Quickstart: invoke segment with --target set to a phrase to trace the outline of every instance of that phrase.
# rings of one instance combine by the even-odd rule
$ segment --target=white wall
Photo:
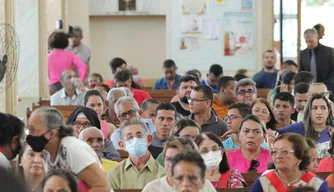
[[[139,67],[139,74],[146,79],[158,78],[163,75],[162,68],[162,64],[166,57],[166,25],[165,16],[91,16],[90,20],[91,48],[92,52],[91,65],[92,69],[91,72],[97,72],[103,75],[104,79],[108,79],[112,77],[111,71],[109,65],[110,60],[115,57],[121,57],[125,59],[127,63],[135,65]]]

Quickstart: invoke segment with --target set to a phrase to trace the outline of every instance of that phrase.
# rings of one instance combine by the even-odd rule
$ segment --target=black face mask
[[[185,96],[181,98],[180,101],[184,103],[189,104],[188,99],[189,98]]]
[[[12,150],[12,157],[7,160],[13,160],[15,158],[22,148],[21,143],[20,145],[20,141],[18,138],[18,144],[15,150],[14,149],[10,149]]]
[[[26,138],[27,143],[31,146],[32,150],[36,152],[40,152],[44,149],[45,145],[49,142],[48,138],[47,140],[44,135],[50,131],[49,129],[48,131],[43,134],[40,136],[34,136],[28,135]]]

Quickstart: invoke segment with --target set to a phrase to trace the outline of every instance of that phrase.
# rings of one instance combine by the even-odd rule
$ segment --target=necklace
[[[300,178],[302,174],[302,171],[300,171],[300,172],[296,179],[290,182],[284,181],[286,180],[282,179],[278,173],[279,172],[276,172],[281,181],[288,187],[292,185],[290,184],[296,183]]]

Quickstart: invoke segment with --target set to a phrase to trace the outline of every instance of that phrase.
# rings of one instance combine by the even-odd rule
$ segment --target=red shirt
[[[334,158],[330,156],[331,157],[327,157],[321,160],[319,164],[318,168],[316,172],[334,172]]]
[[[106,81],[103,83],[107,85],[111,88],[113,87],[113,79],[111,79]]]
[[[139,106],[141,106],[142,102],[147,99],[149,98],[153,98],[148,94],[150,93],[145,92],[145,91],[132,88],[132,91],[134,99],[136,100]]]

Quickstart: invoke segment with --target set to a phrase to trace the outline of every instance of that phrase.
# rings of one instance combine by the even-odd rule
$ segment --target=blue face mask
[[[147,145],[146,138],[136,138],[136,137],[131,140],[125,142],[126,147],[126,151],[132,156],[136,158],[142,157],[146,152],[147,150]]]

